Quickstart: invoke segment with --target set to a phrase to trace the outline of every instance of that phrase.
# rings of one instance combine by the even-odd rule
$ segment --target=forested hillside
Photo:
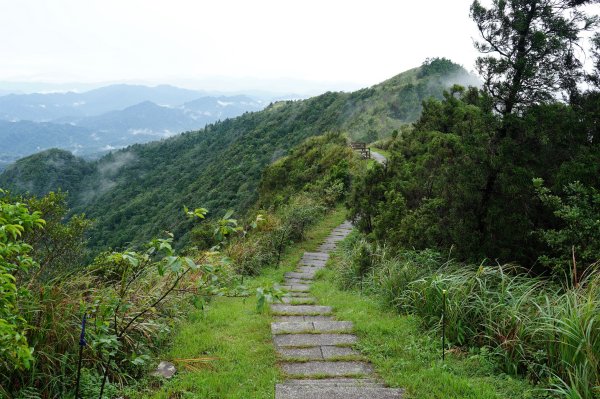
[[[420,113],[422,101],[430,97],[441,98],[443,90],[453,83],[475,80],[463,68],[445,59],[435,59],[373,87],[352,93],[328,93],[306,100],[274,103],[265,110],[210,125],[198,132],[188,132],[176,137],[143,145],[135,145],[108,155],[95,162],[73,161],[65,162],[64,176],[75,175],[76,179],[65,181],[55,178],[57,163],[54,158],[41,154],[23,159],[0,175],[0,186],[39,195],[59,188],[69,191],[69,202],[74,212],[83,212],[97,221],[90,234],[90,244],[97,248],[121,246],[131,242],[139,243],[165,229],[181,232],[185,226],[178,224],[176,216],[184,206],[207,206],[215,216],[229,208],[244,210],[255,200],[258,181],[265,166],[285,154],[292,147],[308,137],[332,131],[344,131],[351,137],[369,141],[386,136],[403,124],[414,121]],[[82,165],[77,173],[71,169],[76,163]]]
[[[356,182],[349,206],[362,234],[355,236],[337,270],[339,284],[348,289],[359,287],[403,314],[417,315],[428,331],[440,331],[440,314],[448,320],[447,338],[456,346],[478,352],[507,374],[526,376],[530,381],[550,388],[547,395],[569,398],[596,399],[600,391],[600,323],[600,112],[600,36],[597,17],[586,14],[579,6],[591,2],[527,1],[493,2],[488,7],[474,0],[470,12],[482,35],[476,46],[482,54],[477,61],[478,72],[484,79],[483,90],[455,86],[441,99],[426,100],[422,115],[411,128],[378,144],[387,150],[390,159],[384,166],[375,166]],[[586,71],[572,48],[574,40],[592,56],[593,68]],[[594,30],[591,42],[582,39]]]

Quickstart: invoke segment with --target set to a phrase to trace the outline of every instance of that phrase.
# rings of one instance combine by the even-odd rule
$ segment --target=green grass
[[[283,378],[278,369],[276,356],[272,342],[270,327],[272,318],[268,313],[260,314],[256,312],[256,299],[252,296],[248,298],[216,298],[205,310],[194,309],[186,319],[173,329],[174,333],[172,344],[161,358],[179,363],[178,372],[173,379],[164,383],[153,379],[135,386],[136,392],[125,392],[129,398],[171,399],[176,398],[245,398],[261,399],[274,397],[274,387],[276,382]],[[345,220],[345,210],[340,207],[331,212],[308,232],[305,240],[290,247],[284,257],[279,268],[268,268],[260,275],[245,282],[252,293],[256,287],[282,281],[284,273],[294,269],[305,251],[314,251],[333,229]],[[187,359],[201,357],[217,357],[199,370],[187,370],[182,362],[177,362],[176,359]]]
[[[385,308],[374,298],[355,291],[343,291],[337,288],[333,270],[325,270],[320,272],[312,291],[319,303],[333,306],[336,317],[340,320],[354,321],[356,333],[359,337],[359,342],[355,347],[373,363],[379,376],[390,386],[406,388],[408,398],[446,399],[453,398],[467,399],[528,398],[535,397],[534,388],[525,381],[497,373],[489,363],[482,357],[455,352],[448,354],[443,364],[441,360],[440,339],[426,334],[419,329],[418,320],[411,316],[403,316]],[[331,262],[335,262],[334,256]]]
[[[269,325],[271,317],[267,314],[258,314],[255,309],[255,301],[252,297],[245,300],[241,298],[219,298],[211,303],[210,307],[204,313],[200,310],[194,311],[187,320],[177,327],[172,347],[164,357],[178,364],[179,373],[171,381],[167,382],[156,392],[147,392],[139,397],[156,398],[246,398],[250,397],[261,398],[273,398],[274,384],[278,377],[275,354],[271,341],[271,335]],[[199,358],[200,357],[217,357],[197,371],[188,371],[177,359]]]

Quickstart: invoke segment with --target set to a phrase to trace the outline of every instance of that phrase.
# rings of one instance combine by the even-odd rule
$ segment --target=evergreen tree
[[[495,101],[495,109],[505,116],[522,110],[526,106],[553,100],[559,91],[575,91],[577,81],[581,75],[581,63],[577,56],[578,41],[582,32],[591,30],[597,24],[597,18],[588,16],[577,7],[587,2],[567,0],[495,0],[489,9],[483,6],[479,0],[475,0],[471,7],[471,16],[476,23],[483,40],[476,43],[476,48],[484,55],[477,59],[476,64],[478,71],[484,79],[484,88]]]

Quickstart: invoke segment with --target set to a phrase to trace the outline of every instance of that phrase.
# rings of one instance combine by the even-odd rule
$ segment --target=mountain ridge
[[[247,113],[238,117],[211,124],[199,131],[185,133],[156,142],[132,145],[122,150],[113,152],[90,164],[91,170],[70,193],[73,212],[84,212],[98,221],[90,239],[96,247],[119,247],[129,243],[141,242],[164,228],[179,230],[180,235],[185,235],[185,229],[176,225],[183,206],[208,208],[217,215],[227,209],[244,210],[254,202],[258,182],[265,167],[307,138],[333,131],[342,131],[355,140],[371,141],[369,135],[375,134],[374,139],[389,135],[395,129],[418,118],[422,101],[429,97],[441,97],[446,85],[444,79],[460,70],[463,79],[472,78],[463,68],[445,59],[432,60],[441,67],[441,71],[429,74],[421,73],[428,64],[396,76],[396,80],[350,93],[328,92],[305,100],[274,102],[262,111]],[[39,157],[34,160],[23,159],[0,175],[0,185],[7,187],[31,187],[19,171],[31,163],[37,163],[39,173],[43,174],[46,167]]]

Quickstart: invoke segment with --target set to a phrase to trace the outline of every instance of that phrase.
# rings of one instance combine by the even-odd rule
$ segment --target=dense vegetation
[[[537,194],[533,179],[540,178],[551,191],[561,195],[580,196],[575,205],[585,220],[599,211],[594,188],[600,184],[600,149],[594,137],[598,114],[578,107],[555,103],[535,106],[514,117],[511,126],[511,134],[498,144],[502,148],[490,152],[490,132],[503,127],[489,106],[490,100],[482,93],[457,87],[448,93],[444,101],[431,100],[425,104],[424,112],[412,131],[407,132],[390,144],[391,158],[385,167],[374,168],[355,194],[353,208],[364,230],[380,240],[398,244],[402,247],[453,249],[453,255],[464,260],[477,261],[485,257],[503,262],[517,261],[524,265],[534,265],[542,273],[548,262],[535,263],[537,259],[554,245],[548,241],[542,231],[564,227],[566,223],[583,223],[583,220],[565,220],[576,215],[557,217],[555,208]],[[597,259],[598,252],[591,254],[586,248],[590,243],[589,239],[599,233],[598,225],[581,226],[578,238],[570,244],[576,246],[577,255],[587,265]],[[492,186],[488,188],[488,179],[492,173],[496,176]],[[577,181],[577,189],[569,185]],[[591,94],[588,101],[597,101]],[[554,248],[562,252],[566,248]]]
[[[441,317],[445,297],[446,342],[449,347],[468,349],[471,354],[495,366],[497,370],[513,376],[527,376],[529,380],[543,389],[551,387],[555,392],[570,398],[596,398],[599,377],[600,329],[597,317],[600,311],[600,285],[598,273],[585,273],[576,281],[563,284],[532,276],[514,265],[465,264],[449,259],[448,255],[431,250],[396,250],[392,253],[386,247],[364,240],[357,235],[345,243],[346,249],[335,270],[337,280],[344,289],[359,289],[365,294],[372,295],[401,314],[417,315],[422,327],[441,337]],[[548,392],[541,391],[538,396],[545,397]]]
[[[570,91],[571,102],[541,101],[529,105],[525,99],[513,105],[520,110],[504,114],[494,110],[506,106],[491,94],[495,89],[487,87],[483,91],[455,86],[440,100],[431,99],[425,102],[423,113],[412,129],[387,142],[391,157],[387,165],[372,169],[367,177],[358,185],[351,206],[362,230],[381,241],[386,241],[399,248],[453,248],[453,255],[463,260],[478,261],[485,258],[502,262],[514,261],[542,272],[553,270],[560,273],[569,268],[570,261],[559,266],[554,260],[573,245],[582,270],[596,260],[599,254],[592,238],[598,236],[600,227],[594,220],[599,211],[597,189],[600,185],[599,104],[600,92],[593,90],[582,92]],[[548,232],[562,229],[565,235],[570,228],[571,236],[567,239],[552,235]],[[564,79],[570,79],[575,72],[566,69]],[[518,84],[526,87],[537,76]]]
[[[229,278],[228,267],[219,257],[205,252],[197,252],[187,257],[176,254],[171,247],[172,235],[150,241],[144,250],[102,253],[89,266],[81,267],[85,242],[82,235],[90,223],[82,216],[74,216],[66,223],[64,217],[67,211],[63,195],[51,193],[42,198],[19,199],[3,191],[0,200],[0,219],[2,223],[0,253],[2,273],[2,330],[0,346],[0,394],[4,397],[32,398],[73,397],[77,367],[78,344],[87,347],[82,359],[81,387],[86,397],[97,395],[102,388],[109,396],[115,392],[114,383],[122,383],[141,374],[153,348],[163,342],[170,323],[182,313],[180,300],[192,293],[211,292],[230,285],[225,277]],[[85,341],[78,339],[83,315],[88,315]]]
[[[5,180],[12,182],[11,187],[15,192],[28,193],[40,195],[59,189],[66,192],[76,192],[81,185],[84,178],[93,172],[93,166],[84,160],[73,155],[67,151],[56,149],[52,149],[46,151],[40,152],[18,161],[2,175]]]
[[[62,193],[51,193],[42,197],[16,197],[5,191],[0,198],[0,259],[2,294],[0,357],[0,394],[10,398],[31,398],[72,397],[78,385],[83,397],[113,397],[119,389],[146,375],[157,350],[169,343],[168,336],[174,323],[195,307],[202,308],[216,296],[246,297],[252,294],[243,283],[245,275],[255,275],[267,267],[278,266],[290,244],[304,239],[305,232],[343,199],[352,175],[357,173],[359,162],[357,155],[347,148],[345,135],[331,133],[310,139],[264,170],[260,202],[240,221],[233,219],[230,211],[223,219],[204,220],[208,210],[201,208],[181,210],[179,216],[189,218],[191,245],[182,253],[173,250],[173,233],[151,240],[140,249],[101,253],[87,265],[84,233],[91,225],[84,215],[74,215],[67,219],[66,196]],[[81,318],[86,315],[87,319],[80,385],[76,384]],[[257,288],[259,310],[270,300],[284,293],[270,285]],[[289,181],[276,178],[291,164],[296,178]],[[318,167],[308,170],[298,167],[309,162]]]
[[[508,2],[494,1],[488,9],[475,0],[470,11],[483,37],[477,48],[483,53],[476,63],[484,82],[483,89],[454,86],[442,98],[425,101],[422,116],[411,126],[378,143],[390,154],[386,166],[374,165],[355,185],[349,205],[364,238],[354,237],[338,270],[343,287],[361,287],[402,313],[416,314],[426,328],[439,331],[444,296],[447,300],[448,335],[452,346],[480,348],[480,355],[493,360],[502,371],[515,375],[524,375],[558,395],[571,398],[597,398],[600,393],[600,323],[600,169],[599,122],[600,88],[597,84],[600,36],[596,32],[590,53],[596,57],[593,71],[585,73],[574,49],[583,45],[584,33],[597,27],[597,18],[585,15],[578,7],[586,2],[519,0]]]
[[[188,241],[189,224],[180,222],[178,216],[183,205],[208,207],[213,218],[230,208],[242,211],[250,207],[256,199],[256,190],[263,168],[305,139],[331,130],[346,131],[354,138],[385,136],[400,124],[414,121],[420,113],[421,103],[428,96],[441,97],[443,90],[456,81],[470,78],[464,69],[446,60],[432,60],[423,67],[409,71],[373,87],[352,93],[328,93],[303,101],[276,102],[265,110],[214,124],[199,132],[189,132],[170,139],[143,145],[135,145],[108,155],[93,163],[71,159],[54,151],[31,156],[20,161],[0,175],[0,186],[11,188],[15,192],[28,192],[39,195],[61,188],[69,193],[69,201],[74,212],[84,212],[96,222],[89,235],[91,246],[95,248],[121,247],[129,243],[141,244],[168,227],[184,242]],[[64,161],[64,170],[60,169],[57,157]]]

